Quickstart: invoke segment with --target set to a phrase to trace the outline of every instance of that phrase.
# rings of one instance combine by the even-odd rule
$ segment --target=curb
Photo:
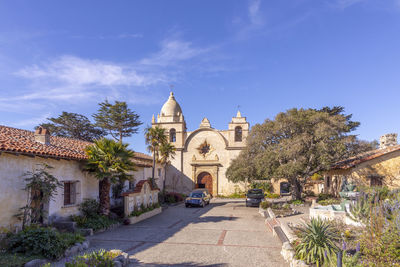
[[[303,261],[295,259],[295,252],[290,242],[290,239],[295,239],[293,235],[290,234],[290,230],[287,225],[281,223],[276,217],[274,213],[270,207],[266,210],[260,209],[259,212],[262,216],[266,218],[265,223],[266,225],[273,234],[273,236],[277,236],[282,243],[281,254],[285,261],[289,263],[291,267],[306,267],[310,266]]]

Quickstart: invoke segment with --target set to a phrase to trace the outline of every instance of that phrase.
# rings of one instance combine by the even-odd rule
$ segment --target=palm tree
[[[120,181],[129,180],[133,176],[127,173],[135,170],[135,165],[131,159],[134,157],[134,152],[127,148],[129,144],[123,144],[107,138],[101,138],[103,139],[96,140],[93,145],[87,147],[86,152],[88,159],[85,169],[88,171],[93,173],[99,181],[100,201],[100,213],[108,216],[110,208],[110,189],[111,185]]]
[[[166,143],[167,143],[167,137],[165,133],[165,129],[162,128],[158,126],[157,126],[153,128],[151,127],[147,127],[145,131],[145,137],[146,143],[148,146],[148,150],[153,153],[152,177],[152,181],[154,184],[155,169],[156,159],[159,153],[159,151],[161,144]]]
[[[165,143],[162,143],[159,149],[159,157],[160,155],[159,161],[164,167],[164,171],[163,190],[165,194],[166,178],[166,173],[167,165],[170,164],[170,160],[168,159],[174,159],[176,149],[175,146],[167,142],[163,142]]]

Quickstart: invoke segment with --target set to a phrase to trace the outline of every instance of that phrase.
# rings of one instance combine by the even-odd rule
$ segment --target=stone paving
[[[160,214],[134,225],[124,226],[90,237],[92,249],[120,249],[128,253],[132,262],[131,266],[202,266],[206,267],[217,266],[268,266],[275,267],[288,266],[280,256],[281,245],[280,241],[270,233],[264,223],[264,219],[259,215],[257,208],[246,208],[243,200],[233,200],[215,199],[205,208],[185,208],[183,204],[166,209]]]

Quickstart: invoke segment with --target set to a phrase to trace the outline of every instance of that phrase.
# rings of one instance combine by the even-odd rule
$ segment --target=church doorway
[[[197,178],[197,182],[196,187],[199,188],[204,188],[208,190],[211,195],[213,192],[213,180],[211,174],[207,172],[203,172],[199,174]]]

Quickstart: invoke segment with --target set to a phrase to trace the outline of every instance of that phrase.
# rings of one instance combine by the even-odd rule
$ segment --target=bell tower
[[[174,96],[173,92],[171,92],[169,97],[162,107],[160,112],[157,116],[156,120],[153,114],[152,123],[152,127],[158,126],[166,130],[166,134],[170,143],[174,145],[177,150],[182,150],[185,142],[186,134],[186,123],[180,106],[177,102]]]
[[[229,124],[229,136],[228,140],[230,148],[231,147],[245,147],[246,143],[246,139],[248,135],[249,131],[249,124],[246,119],[246,117],[242,117],[241,113],[238,109],[236,117],[233,117],[231,122]]]

